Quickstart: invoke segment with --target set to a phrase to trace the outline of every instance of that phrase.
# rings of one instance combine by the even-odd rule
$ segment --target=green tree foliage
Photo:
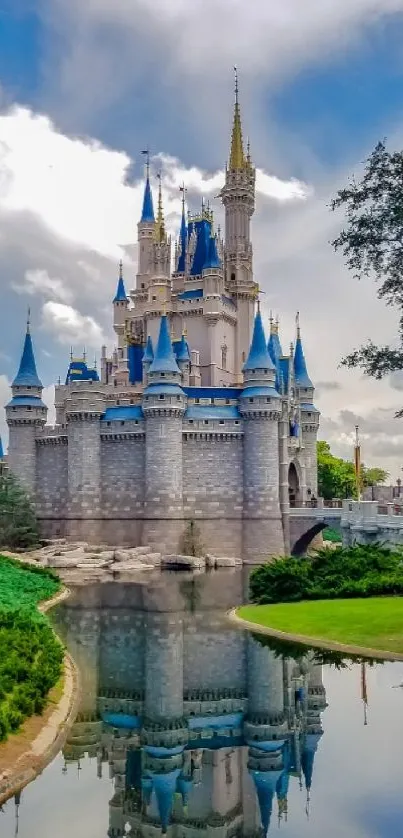
[[[398,308],[399,319],[398,347],[376,346],[371,340],[342,360],[342,364],[348,367],[360,367],[367,375],[380,379],[387,374],[403,368],[403,151],[388,152],[385,142],[379,142],[367,160],[361,180],[351,179],[346,188],[340,190],[331,204],[332,210],[345,209],[346,226],[332,243],[335,250],[342,250],[347,266],[358,279],[373,275],[378,283],[378,298],[385,300],[386,304]]]
[[[204,551],[204,548],[202,543],[200,530],[194,520],[189,520],[186,525],[180,544],[180,549],[183,554],[187,556],[199,557],[203,555]]]
[[[0,547],[6,547],[12,549],[26,549],[37,546],[39,542],[39,529],[34,509],[32,504],[12,473],[4,470],[0,477]]]
[[[63,651],[46,618],[37,611],[37,603],[54,595],[60,588],[60,583],[55,574],[45,569],[19,563],[0,556],[0,741],[4,740],[9,733],[16,731],[25,718],[35,713],[42,713],[48,692],[60,676],[63,657]]]
[[[357,490],[354,463],[334,456],[331,452],[329,443],[322,441],[318,441],[317,446],[318,472],[318,490],[320,496],[327,500],[334,498],[356,498]],[[378,467],[367,468],[362,464],[361,477],[361,486],[374,486],[384,483],[388,477],[388,472]]]
[[[298,559],[291,557],[280,558],[274,562],[258,567],[251,573],[250,590],[252,601],[261,604],[318,599],[326,599],[403,594],[403,564],[401,551],[397,550],[392,551],[378,544],[346,548],[324,549],[317,552],[314,556]]]

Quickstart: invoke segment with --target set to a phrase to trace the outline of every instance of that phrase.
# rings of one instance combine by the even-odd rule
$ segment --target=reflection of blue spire
[[[147,164],[147,170],[145,186],[144,194],[142,211],[141,222],[148,222],[155,223],[155,218],[154,214],[153,201],[149,177],[149,169]]]
[[[158,810],[162,828],[162,832],[166,834],[170,820],[173,802],[173,797],[176,790],[177,780],[181,770],[178,768],[166,774],[154,775],[153,780],[153,786],[157,800]]]
[[[142,796],[144,803],[148,806],[151,802],[152,793],[153,785],[152,779],[149,777],[143,777],[141,780]]]
[[[32,340],[30,332],[29,322],[28,320],[22,355],[18,372],[11,386],[27,386],[31,387],[42,388],[42,384],[38,376],[37,372]]]
[[[255,317],[253,336],[248,358],[244,365],[243,370],[246,371],[257,369],[258,370],[264,369],[273,370],[275,369],[273,362],[269,354],[267,347],[260,310],[258,310]]]
[[[150,368],[150,373],[180,373],[174,354],[171,340],[168,328],[167,315],[162,315],[161,320],[160,329],[157,346],[155,352],[153,361]]]
[[[177,787],[182,797],[183,805],[185,808],[188,804],[188,801],[190,792],[193,784],[191,779],[180,776],[177,782]]]
[[[315,756],[322,733],[315,733],[305,735],[304,746],[301,757],[301,765],[305,780],[305,784],[308,791],[311,789],[314,762]]]
[[[261,822],[264,836],[266,836],[270,825],[273,801],[277,783],[281,773],[280,771],[257,771],[251,771],[255,786],[259,803]]]
[[[299,315],[297,315],[297,338],[295,346],[294,361],[294,377],[296,386],[301,388],[308,389],[313,388],[313,384],[309,377],[302,345],[299,323]]]

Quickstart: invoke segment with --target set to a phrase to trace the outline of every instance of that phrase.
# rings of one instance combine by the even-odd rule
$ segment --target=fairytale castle
[[[142,214],[138,226],[138,270],[135,287],[127,293],[121,264],[113,308],[117,347],[110,356],[103,346],[100,376],[83,358],[71,359],[65,383],[55,387],[56,426],[46,426],[47,409],[42,400],[42,384],[37,372],[29,326],[26,336],[19,370],[12,386],[12,401],[5,407],[9,429],[9,466],[34,498],[44,535],[132,545],[149,544],[169,552],[178,552],[189,521],[196,521],[205,550],[223,555],[242,555],[246,562],[257,563],[288,548],[289,505],[300,505],[317,493],[316,444],[319,414],[313,403],[314,388],[307,371],[299,327],[289,354],[283,354],[277,322],[271,321],[267,340],[258,301],[259,288],[253,277],[253,255],[249,225],[255,208],[255,171],[249,148],[244,150],[237,85],[230,150],[220,197],[225,209],[225,236],[213,230],[213,212],[203,204],[199,215],[185,213],[185,187],[180,235],[174,248],[165,228],[160,182],[156,214],[154,210],[148,154]]]

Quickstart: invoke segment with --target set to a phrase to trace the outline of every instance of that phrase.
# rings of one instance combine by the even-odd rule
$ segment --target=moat
[[[37,780],[23,790],[20,798],[8,800],[0,814],[1,838],[92,838],[130,836],[153,838],[165,833],[173,838],[224,838],[272,835],[280,829],[285,838],[340,838],[397,838],[402,835],[403,811],[403,663],[374,664],[330,659],[325,662],[312,652],[271,646],[226,622],[226,610],[246,598],[247,574],[245,568],[199,575],[165,573],[144,584],[105,583],[75,588],[70,599],[53,613],[54,623],[80,667],[84,687],[80,711],[63,750]]]

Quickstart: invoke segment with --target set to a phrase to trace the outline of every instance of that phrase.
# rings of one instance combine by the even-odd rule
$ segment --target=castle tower
[[[279,499],[279,437],[278,424],[281,412],[280,397],[274,386],[276,371],[267,349],[267,345],[259,307],[255,319],[253,336],[248,358],[244,366],[244,388],[240,397],[240,411],[244,420],[244,463],[243,467],[244,493],[244,545],[243,554],[245,563],[261,563],[271,556],[284,554],[284,541]]]
[[[114,330],[117,336],[118,346],[118,365],[117,378],[118,382],[123,384],[128,383],[128,369],[127,346],[125,338],[125,324],[128,306],[129,302],[126,293],[123,276],[123,264],[120,260],[119,267],[119,272],[117,288],[115,296],[113,300],[114,318]]]
[[[9,442],[8,457],[9,467],[20,483],[29,494],[34,495],[36,486],[36,437],[38,430],[45,426],[47,415],[47,408],[42,399],[43,386],[41,381],[38,377],[30,329],[29,315],[19,370],[12,384],[12,398],[6,407],[6,417],[9,430]]]
[[[237,301],[238,317],[235,346],[235,369],[237,382],[242,383],[242,367],[250,345],[253,323],[254,303],[256,296],[256,285],[253,280],[253,259],[250,232],[250,222],[255,206],[255,169],[252,164],[249,152],[245,155],[243,143],[240,108],[238,97],[238,78],[236,73],[235,82],[235,100],[230,153],[225,175],[225,184],[221,192],[221,198],[225,208],[225,281],[227,289]]]
[[[154,359],[154,352],[152,340],[150,334],[147,339],[146,348],[143,357],[142,361],[143,367],[143,382],[146,383],[147,381],[148,372],[152,363]]]
[[[155,545],[159,549],[172,552],[176,551],[183,528],[182,451],[182,421],[186,405],[186,398],[181,386],[181,373],[174,355],[168,326],[167,315],[162,315],[158,340],[153,361],[148,371],[148,384],[143,395],[143,410],[146,422],[145,502],[143,543]]]
[[[100,421],[105,409],[103,392],[88,381],[77,382],[66,402],[66,413],[68,444],[68,533],[70,537],[91,541],[93,543],[98,541],[102,518],[101,499],[101,450]]]
[[[314,387],[308,373],[303,349],[299,319],[299,315],[297,313],[297,337],[295,347],[293,368],[294,372],[294,384],[300,412],[301,420],[302,441],[305,452],[305,479],[306,487],[310,492],[311,496],[317,497],[318,490],[317,467],[317,437],[319,425],[319,412],[313,403],[314,393]]]
[[[159,294],[158,298],[161,303],[168,303],[170,296],[171,253],[171,239],[167,236],[164,217],[162,198],[161,175],[159,175],[158,205],[157,214],[154,227],[151,254],[151,262],[152,284],[157,287]],[[153,290],[154,295],[157,293]]]
[[[155,219],[152,193],[150,183],[149,151],[146,151],[146,176],[143,200],[142,214],[138,226],[138,261],[137,290],[141,290],[147,288],[151,271],[152,257],[152,249],[155,226]]]
[[[176,355],[178,365],[182,375],[182,384],[185,386],[189,386],[190,376],[190,369],[191,361],[188,343],[187,343],[185,330],[181,338]]]

